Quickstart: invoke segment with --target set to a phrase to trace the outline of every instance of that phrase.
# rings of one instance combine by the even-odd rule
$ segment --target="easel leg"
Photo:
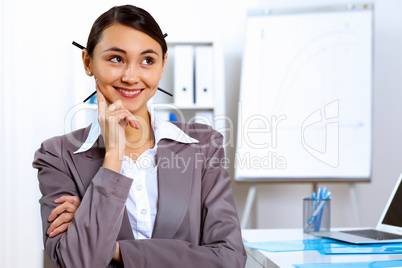
[[[242,218],[241,223],[241,228],[244,229],[246,228],[249,221],[249,219],[251,211],[255,198],[256,193],[257,185],[258,184],[254,183],[250,186],[248,193]]]
[[[361,227],[361,225],[358,206],[357,200],[357,196],[355,187],[355,183],[349,183],[349,188],[350,196],[354,211],[357,227]]]

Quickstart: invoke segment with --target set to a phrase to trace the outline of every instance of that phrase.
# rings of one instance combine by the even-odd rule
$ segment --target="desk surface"
[[[353,262],[378,261],[381,260],[398,260],[402,259],[402,254],[392,254],[388,255],[384,254],[375,254],[331,255],[322,255],[315,250],[287,252],[270,252],[248,248],[246,246],[247,256],[248,254],[247,268],[262,267],[279,267],[283,268],[290,267],[294,267],[293,264],[316,263],[330,263]],[[263,242],[274,241],[297,240],[318,238],[311,235],[303,234],[302,229],[244,229],[242,232],[243,240],[246,242]]]

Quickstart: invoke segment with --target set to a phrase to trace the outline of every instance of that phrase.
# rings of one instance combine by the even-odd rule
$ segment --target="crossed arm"
[[[48,219],[51,224],[49,228],[46,233],[50,237],[54,237],[61,233],[67,231],[68,227],[73,219],[76,211],[81,203],[81,201],[78,196],[62,196],[53,201],[55,203],[60,205],[53,209]],[[115,253],[112,259],[119,262],[122,262],[119,243],[120,242],[116,241],[116,248]]]

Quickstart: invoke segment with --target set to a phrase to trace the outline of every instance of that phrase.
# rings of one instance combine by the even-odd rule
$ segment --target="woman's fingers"
[[[70,223],[73,219],[74,217],[74,213],[63,213],[53,221],[49,228],[48,227],[47,234],[51,237],[53,237],[67,230],[67,228]]]
[[[55,200],[54,199],[54,203],[61,204],[59,203],[69,202],[77,206],[79,206],[81,202],[78,196],[62,196],[60,197]]]
[[[49,223],[53,221],[60,215],[64,212],[76,213],[75,212],[78,207],[71,203],[67,202],[66,202],[62,204],[53,209],[48,219]]]
[[[135,116],[130,113],[124,106],[123,102],[121,100],[117,100],[117,101],[110,105],[109,106],[108,108],[110,112],[117,112],[115,113],[118,118],[118,123],[124,126],[130,125],[132,127],[137,129],[141,128]]]
[[[124,110],[125,108],[122,101],[120,100],[115,101],[114,103],[110,104],[108,108],[110,112],[111,111],[112,112],[118,110]]]
[[[106,100],[104,96],[100,91],[98,85],[96,88],[97,93],[98,109],[98,115],[99,119],[104,118],[104,117],[106,113],[107,108],[107,104]]]
[[[135,116],[130,113],[131,112],[125,111],[116,112],[116,113],[112,115],[116,117],[114,118],[117,118],[117,123],[125,127],[125,126],[129,125],[134,128],[139,129],[140,127],[140,126]]]
[[[49,237],[54,237],[61,233],[65,232],[67,230],[70,223],[65,223],[60,226],[56,228],[48,233]]]
[[[112,121],[117,123],[123,126],[129,125],[134,128],[139,129],[140,125],[136,119],[125,107],[122,101],[118,100],[113,103],[109,105],[108,104],[104,96],[101,92],[98,85],[97,85],[96,89],[98,98],[98,117],[101,122],[111,117],[117,117],[118,120]]]
[[[58,216],[64,212],[75,213],[78,208],[80,204],[80,199],[76,196],[63,196],[53,201],[56,203],[62,203],[52,210],[52,211],[48,219],[49,223],[55,220]]]
[[[138,121],[134,115],[130,114],[126,119],[128,123],[131,127],[136,129],[140,129],[140,125]]]
[[[48,219],[49,222],[52,222],[50,226],[47,231],[48,237],[53,237],[67,230],[68,226],[73,219],[76,211],[80,205],[81,201],[77,196],[61,196],[54,201],[55,203],[60,205],[53,209]]]

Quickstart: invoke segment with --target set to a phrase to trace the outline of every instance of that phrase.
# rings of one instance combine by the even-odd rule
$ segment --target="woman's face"
[[[91,71],[97,81],[99,88],[109,103],[121,100],[126,108],[133,113],[146,108],[146,103],[155,93],[158,87],[158,84],[163,75],[167,54],[163,60],[162,49],[159,43],[146,34],[130,27],[119,24],[115,24],[105,29],[99,42],[95,47],[91,58],[90,59],[85,49],[83,56],[85,68]]]

